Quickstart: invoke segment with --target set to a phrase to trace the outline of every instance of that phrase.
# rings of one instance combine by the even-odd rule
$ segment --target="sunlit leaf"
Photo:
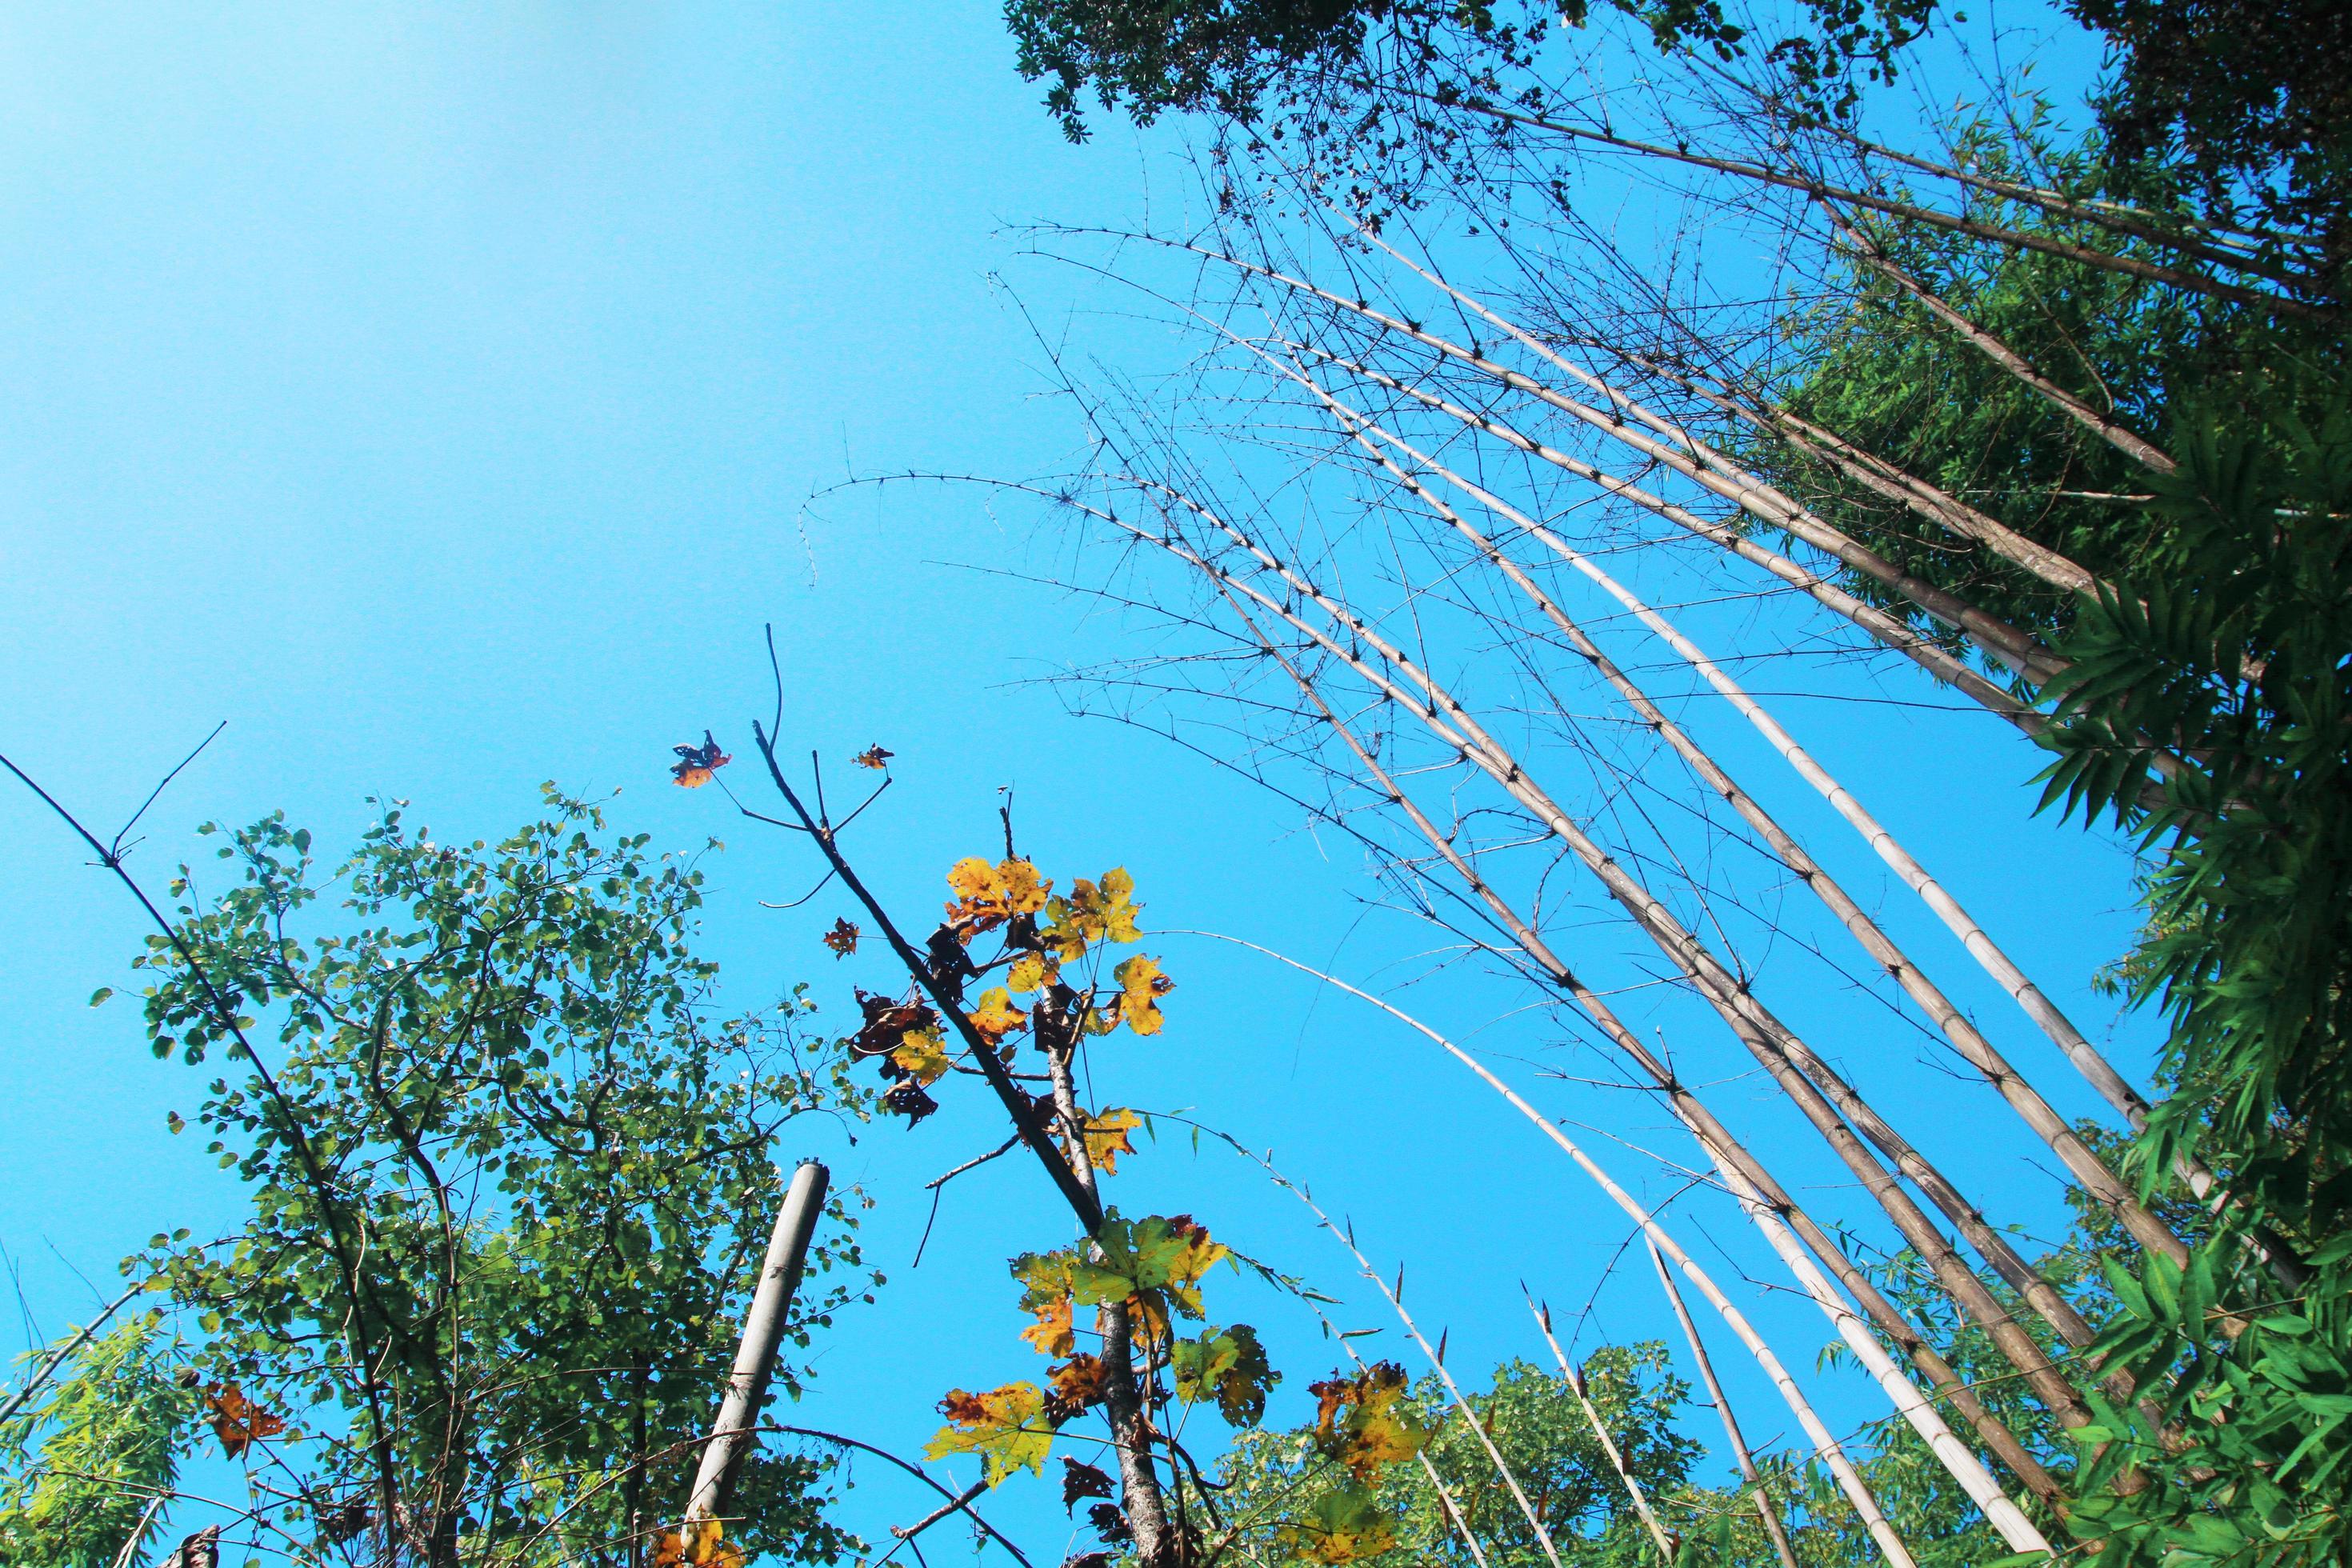
[[[940,1025],[935,1023],[924,1028],[908,1031],[902,1036],[901,1042],[892,1052],[889,1059],[917,1085],[926,1087],[936,1081],[950,1069],[950,1062],[945,1047],[944,1030]]]
[[[1087,1118],[1085,1129],[1085,1141],[1088,1162],[1097,1172],[1107,1174],[1116,1173],[1118,1155],[1136,1152],[1128,1136],[1129,1132],[1144,1125],[1142,1116],[1133,1110],[1119,1108],[1103,1110]]]
[[[1138,1035],[1149,1036],[1159,1033],[1165,1020],[1157,1000],[1174,989],[1174,981],[1160,972],[1156,960],[1139,953],[1122,962],[1113,973],[1121,990],[1118,1002],[1118,1016]]]
[[[1031,953],[1021,956],[1012,966],[1007,977],[1007,990],[1017,994],[1035,992],[1058,978],[1059,963],[1048,956]]]
[[[1026,1013],[1012,1005],[1008,990],[1003,987],[993,987],[983,993],[975,1010],[965,1015],[972,1026],[992,1044],[1011,1034],[1028,1027],[1029,1019]]]
[[[951,1424],[936,1434],[925,1448],[926,1457],[936,1460],[958,1453],[976,1453],[982,1458],[984,1480],[992,1488],[1015,1470],[1024,1467],[1040,1475],[1053,1440],[1054,1427],[1044,1416],[1045,1394],[1034,1384],[1017,1382],[979,1394],[955,1389],[940,1401],[939,1408]]]
[[[1296,1510],[1277,1531],[1277,1544],[1294,1560],[1327,1564],[1342,1564],[1387,1552],[1396,1545],[1393,1523],[1375,1494],[1362,1485],[1348,1484],[1317,1498],[1304,1509]]]
[[[1196,1339],[1177,1342],[1171,1349],[1178,1397],[1191,1404],[1213,1399],[1224,1418],[1235,1427],[1254,1427],[1263,1417],[1267,1395],[1281,1376],[1273,1370],[1253,1328],[1236,1324],[1228,1330],[1209,1331]]]
[[[681,759],[671,767],[674,783],[683,787],[697,788],[709,782],[715,770],[729,763],[732,758],[721,750],[709,731],[706,730],[704,741],[700,746],[688,745],[674,746],[673,751]]]
[[[860,927],[844,918],[837,918],[834,927],[823,935],[823,944],[839,957],[848,956],[856,952],[860,934]]]
[[[1339,1376],[1309,1386],[1319,1401],[1314,1436],[1318,1449],[1367,1480],[1381,1466],[1411,1458],[1429,1441],[1430,1429],[1408,1396],[1409,1382],[1402,1366],[1382,1361],[1350,1377]]]
[[[886,770],[889,762],[895,754],[876,743],[851,759],[856,765],[876,770]]]
[[[1035,912],[1046,907],[1052,883],[1039,879],[1032,862],[1011,857],[992,866],[982,857],[969,857],[956,863],[947,876],[950,889],[958,899],[946,906],[949,924],[961,939],[992,929],[1015,917]]]

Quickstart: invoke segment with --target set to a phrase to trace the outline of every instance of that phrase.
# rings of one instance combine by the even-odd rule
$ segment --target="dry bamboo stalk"
[[[1223,583],[1311,638],[1501,786],[1579,858],[1723,1019],[1878,1203],[1952,1298],[1984,1331],[2051,1411],[2070,1426],[2087,1424],[2092,1416],[2083,1399],[1856,1135],[1862,1128],[1989,1258],[2007,1244],[1932,1166],[1683,925],[1668,908],[1594,841],[1460,702],[1398,647],[1348,607],[1335,603],[1233,525],[1179,494],[1187,506],[1251,554],[1267,571],[1332,617],[1427,696],[1424,700],[1282,602],[1193,556]]]
[[[757,1444],[757,1420],[815,1226],[821,1215],[829,1174],[824,1163],[811,1159],[797,1167],[775,1222],[714,1433],[704,1448],[684,1518],[690,1521],[719,1519],[743,1457]]]
[[[1335,982],[1415,1027],[1470,1068],[1538,1127],[1642,1228],[1652,1243],[1666,1251],[1731,1327],[1780,1392],[1891,1565],[1911,1568],[1915,1562],[1843,1449],[1760,1334],[1645,1207],[1617,1184],[1584,1151],[1468,1053],[1427,1026],[1377,998]],[[1353,1244],[1316,1207],[1317,1217],[1356,1255],[1366,1275],[1404,1318],[1402,1308]],[[1434,1355],[1407,1318],[1407,1327],[1433,1362]],[[1312,1208],[1313,1201],[1293,1187]],[[1549,1552],[1549,1536],[1541,1537]]]
[[[1821,866],[1675,722],[1653,702],[1536,582],[1455,510],[1359,433],[1358,437],[1392,477],[1503,572],[1544,614],[1650,726],[1760,834],[1772,849],[1920,1006],[2095,1198],[2113,1212],[2140,1244],[2185,1265],[2188,1249],[2089,1149],[2063,1118]],[[1549,546],[1656,631],[1735,703],[1777,749],[1901,871],[1906,861],[1917,872],[1915,891],[1959,908],[1775,721],[1672,625],[1558,535],[1477,485],[1415,453],[1415,458]],[[2052,1321],[2077,1347],[2089,1343],[2091,1331],[2069,1307]],[[1307,383],[1343,422],[1369,426],[1370,421]],[[2002,1273],[2021,1291],[2049,1289],[2029,1271],[2021,1279],[2005,1267]],[[2000,952],[1979,930],[1976,935],[1997,955]]]
[[[1885,560],[1775,488],[1732,464],[1719,468],[1693,455],[1693,438],[1667,422],[1677,434],[1664,440],[1643,436],[1622,416],[1639,405],[1611,388],[1609,395],[1621,412],[1604,412],[1426,330],[1363,303],[1331,293],[1300,278],[1201,247],[1179,246],[1204,258],[1314,298],[1473,366],[1494,380],[1555,407],[1799,539],[1905,597],[1932,616],[1963,632],[2037,685],[2064,669],[2065,663],[2031,636]],[[1391,382],[1398,391],[1428,399],[1431,395]],[[1449,409],[1476,425],[1481,418],[1465,410]]]
[[[1742,816],[1919,1005],[2094,1196],[2113,1211],[2141,1243],[2184,1265],[2187,1249],[2105,1166],[2061,1117],[1825,870],[1675,721],[1654,704],[1532,578],[1450,506],[1431,492],[1362,433],[1379,427],[1306,376],[1300,379],[1402,488],[1420,500],[1523,592],[1652,728]],[[1735,703],[1783,755],[1854,823],[1899,872],[1907,861],[1920,879],[1912,886],[1958,910],[1958,906],[1767,713],[1668,622],[1557,534],[1494,495],[1390,437],[1392,443],[1551,548],[1656,631]],[[2089,1327],[2066,1309],[2074,1327],[2061,1329],[2074,1344],[2088,1343]],[[1979,930],[1977,937],[1998,953]]]
[[[1765,1486],[1727,1397],[1717,1377],[1709,1356],[1662,1256],[1645,1236],[1644,1242],[1661,1283],[1690,1347],[1703,1382],[1716,1407],[1744,1481],[1748,1487],[1766,1531],[1783,1568],[1801,1568],[1778,1511]]]
[[[1569,1361],[1552,1331],[1548,1308],[1539,1308],[1530,1296],[1528,1302],[1544,1338],[1601,1448],[1659,1550],[1663,1563],[1672,1565],[1675,1545],[1658,1520],[1636,1478],[1632,1473],[1589,1395],[1581,1373]]]
[[[1825,1279],[1751,1186],[1727,1163],[1717,1164],[1734,1195],[1805,1289],[1832,1322],[1841,1336],[1919,1436],[1937,1457],[2013,1552],[2055,1556],[2044,1537],[1958,1438]]]
[[[1766,421],[1764,427],[1796,445],[1807,440],[1820,444],[1816,455],[1960,536],[1979,543],[2043,581],[2068,592],[2088,592],[2098,583],[2093,574],[2074,562],[1895,467],[1794,417],[1785,416],[1802,430],[1801,437]],[[1617,410],[1682,446],[1694,458],[1735,482],[1759,482],[1740,464],[1696,437],[1678,422],[1654,413],[1592,373],[1578,365],[1486,304],[1374,235],[1364,236],[1391,258],[1547,362],[1607,398]],[[1675,377],[1688,389],[1699,391],[1687,377]],[[1708,396],[1720,408],[1730,400]]]
[[[1994,334],[1970,321],[1887,257],[1875,239],[1858,230],[1825,201],[1822,205],[1835,231],[1847,241],[1854,254],[1999,368],[2107,444],[2157,473],[2171,475],[2179,467],[2170,456],[2120,424],[2102,415],[2033,370],[2024,359]]]
[[[1213,564],[1169,539],[1156,538],[1095,508],[1089,513],[1145,541],[1169,548],[1218,583],[1261,648],[1285,670],[1391,802],[1401,808],[1434,850],[1509,930],[1528,959],[1555,981],[1621,1050],[1645,1074],[1692,1132],[1735,1160],[1889,1337],[1895,1341],[1941,1394],[1960,1409],[1987,1444],[2034,1494],[2061,1508],[2065,1495],[2044,1468],[1981,1403],[1926,1339],[1720,1122],[1543,941],[1531,925],[1493,889],[1323,700],[1313,683],[1251,622],[1232,582]],[[1881,1187],[1871,1186],[1874,1196],[1886,1202]]]
[[[1448,1519],[1470,1552],[1476,1568],[1488,1568],[1487,1559],[1482,1546],[1470,1528],[1455,1499],[1445,1486],[1424,1451],[1416,1455],[1429,1482],[1438,1497]]]

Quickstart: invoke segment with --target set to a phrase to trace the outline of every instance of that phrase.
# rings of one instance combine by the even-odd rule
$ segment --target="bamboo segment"
[[[810,1159],[797,1167],[776,1221],[713,1435],[704,1449],[685,1516],[688,1521],[719,1519],[742,1458],[757,1445],[756,1423],[815,1226],[822,1214],[829,1173],[822,1163]]]
[[[1530,1299],[1528,1304],[1545,1340],[1601,1448],[1658,1548],[1664,1563],[1672,1564],[1675,1546],[1662,1526],[1639,1483],[1632,1474],[1587,1392],[1581,1373],[1570,1363],[1553,1333],[1548,1309],[1540,1308]]]
[[[1711,1360],[1661,1254],[1645,1237],[1645,1244],[1663,1288],[1688,1342],[1703,1381],[1717,1409],[1743,1479],[1750,1489],[1765,1529],[1783,1568],[1801,1568],[1777,1510],[1767,1490],[1727,1398],[1716,1375]]]

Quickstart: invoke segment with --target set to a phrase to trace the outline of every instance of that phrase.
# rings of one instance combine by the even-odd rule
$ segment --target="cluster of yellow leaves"
[[[1116,1174],[1118,1156],[1136,1152],[1127,1134],[1143,1125],[1144,1120],[1140,1113],[1130,1109],[1116,1108],[1096,1113],[1087,1118],[1084,1137],[1089,1164],[1099,1173]]]
[[[1313,1440],[1319,1451],[1345,1467],[1360,1479],[1368,1480],[1381,1466],[1410,1459],[1420,1451],[1432,1436],[1426,1422],[1409,1398],[1409,1382],[1402,1366],[1384,1361],[1366,1368],[1352,1378],[1338,1377],[1310,1385],[1319,1403]]]
[[[1045,1395],[1034,1384],[1017,1382],[981,1394],[952,1390],[938,1406],[950,1422],[926,1445],[925,1457],[937,1460],[956,1453],[976,1453],[982,1457],[984,1479],[992,1488],[1022,1467],[1040,1475],[1055,1430],[1045,1414]]]
[[[241,1457],[254,1441],[268,1438],[285,1430],[285,1421],[249,1400],[237,1387],[227,1384],[215,1384],[206,1391],[205,1401],[209,1422],[223,1447],[226,1457],[232,1459]]]
[[[1069,898],[1053,898],[1046,906],[1047,924],[1041,935],[1049,952],[1062,963],[1076,962],[1092,944],[1105,942],[1125,943],[1141,940],[1136,919],[1142,907],[1132,900],[1133,878],[1121,867],[1105,872],[1098,884],[1085,878],[1076,879]]]
[[[1039,879],[1034,865],[1024,858],[1008,858],[992,867],[982,857],[969,857],[956,863],[947,877],[958,900],[946,906],[948,922],[964,939],[994,928],[1016,917],[1045,909],[1053,883]]]
[[[679,1531],[664,1531],[656,1541],[655,1568],[741,1568],[746,1559],[740,1548],[724,1540],[722,1523],[716,1519],[688,1520]]]

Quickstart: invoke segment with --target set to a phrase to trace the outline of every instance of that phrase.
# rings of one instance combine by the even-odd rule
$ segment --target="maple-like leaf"
[[[822,936],[823,943],[838,957],[849,956],[856,952],[861,932],[858,926],[844,918],[837,918],[834,927]]]
[[[949,1072],[951,1063],[945,1048],[944,1031],[940,1024],[934,1023],[925,1028],[907,1031],[902,1037],[901,1043],[891,1052],[890,1060],[915,1084],[927,1088]]]
[[[1047,1374],[1052,1390],[1045,1405],[1046,1415],[1056,1423],[1072,1419],[1106,1397],[1109,1367],[1100,1357],[1087,1352],[1073,1354],[1066,1363],[1050,1368]]]
[[[1121,992],[1118,1000],[1118,1016],[1138,1035],[1149,1036],[1159,1033],[1165,1020],[1157,1001],[1173,989],[1175,983],[1159,970],[1156,960],[1139,953],[1122,962],[1113,972]]]
[[[993,987],[983,993],[975,1010],[966,1015],[968,1021],[992,1045],[1010,1035],[1028,1026],[1029,1020],[1026,1013],[1013,1006],[1008,990],[1003,987]]]
[[[1007,990],[1016,994],[1036,992],[1057,979],[1059,974],[1059,963],[1049,955],[1024,953],[1013,963],[1007,976]]]
[[[1041,1353],[1050,1356],[1063,1356],[1072,1353],[1075,1344],[1072,1302],[1067,1296],[1063,1296],[1035,1307],[1036,1322],[1021,1331],[1020,1337],[1030,1343]]]
[[[969,857],[956,863],[946,879],[958,900],[946,906],[948,923],[962,940],[992,929],[1015,917],[1045,909],[1053,884],[1039,879],[1034,864],[1021,858],[1009,858],[992,866],[982,857]]]
[[[1215,1263],[1229,1258],[1231,1252],[1187,1215],[1108,1219],[1093,1238],[1102,1260],[1075,1259],[1071,1268],[1072,1293],[1077,1303],[1093,1305],[1119,1303],[1130,1297],[1142,1297],[1149,1307],[1152,1298],[1164,1297],[1184,1314],[1196,1320],[1203,1314],[1197,1283]]]
[[[680,760],[671,767],[674,783],[682,787],[698,788],[709,782],[715,770],[729,763],[732,758],[720,749],[709,731],[706,730],[704,742],[700,746],[680,745],[672,748]]]
[[[1309,1385],[1319,1403],[1313,1440],[1319,1451],[1346,1467],[1360,1479],[1369,1479],[1380,1466],[1409,1459],[1421,1451],[1431,1436],[1429,1426],[1409,1397],[1409,1380],[1401,1365],[1383,1361],[1365,1369],[1353,1377],[1339,1376]]]
[[[689,1520],[677,1531],[665,1531],[656,1540],[655,1568],[742,1568],[744,1554],[739,1547],[724,1540],[722,1522],[715,1519]]]
[[[976,1453],[982,1458],[984,1480],[992,1489],[1018,1468],[1026,1468],[1041,1476],[1055,1431],[1044,1415],[1045,1396],[1034,1384],[1016,1382],[979,1394],[955,1389],[940,1401],[939,1408],[951,1424],[936,1434],[925,1448],[925,1457],[937,1460],[956,1453]]]
[[[1112,1478],[1101,1468],[1076,1459],[1065,1457],[1062,1461],[1065,1468],[1063,1485],[1066,1512],[1073,1509],[1077,1501],[1088,1498],[1108,1499],[1115,1495]]]
[[[1350,1482],[1320,1496],[1305,1509],[1296,1510],[1277,1531],[1276,1543],[1294,1560],[1329,1565],[1342,1564],[1387,1552],[1396,1545],[1393,1523],[1376,1495],[1367,1488]]]
[[[1136,920],[1141,907],[1132,901],[1133,879],[1124,868],[1115,868],[1104,874],[1099,883],[1077,878],[1067,899],[1052,899],[1046,906],[1047,924],[1041,936],[1049,950],[1065,962],[1075,962],[1093,944],[1103,942],[1132,942],[1141,939]]]
[[[1263,1417],[1267,1395],[1281,1377],[1271,1366],[1253,1328],[1241,1323],[1223,1331],[1211,1331],[1193,1340],[1179,1341],[1171,1348],[1178,1398],[1192,1404],[1213,1398],[1229,1425],[1244,1428],[1255,1426]]]
[[[877,743],[852,759],[856,765],[876,770],[887,770],[888,763],[895,754]]]
[[[1136,1152],[1128,1137],[1129,1132],[1144,1125],[1142,1116],[1133,1110],[1119,1108],[1103,1110],[1087,1117],[1085,1128],[1085,1142],[1088,1160],[1094,1170],[1106,1174],[1116,1174],[1118,1155]]]
[[[228,1458],[235,1459],[245,1454],[253,1442],[272,1436],[285,1430],[285,1421],[249,1400],[236,1386],[225,1383],[212,1385],[206,1392],[205,1405],[210,1423]]]

